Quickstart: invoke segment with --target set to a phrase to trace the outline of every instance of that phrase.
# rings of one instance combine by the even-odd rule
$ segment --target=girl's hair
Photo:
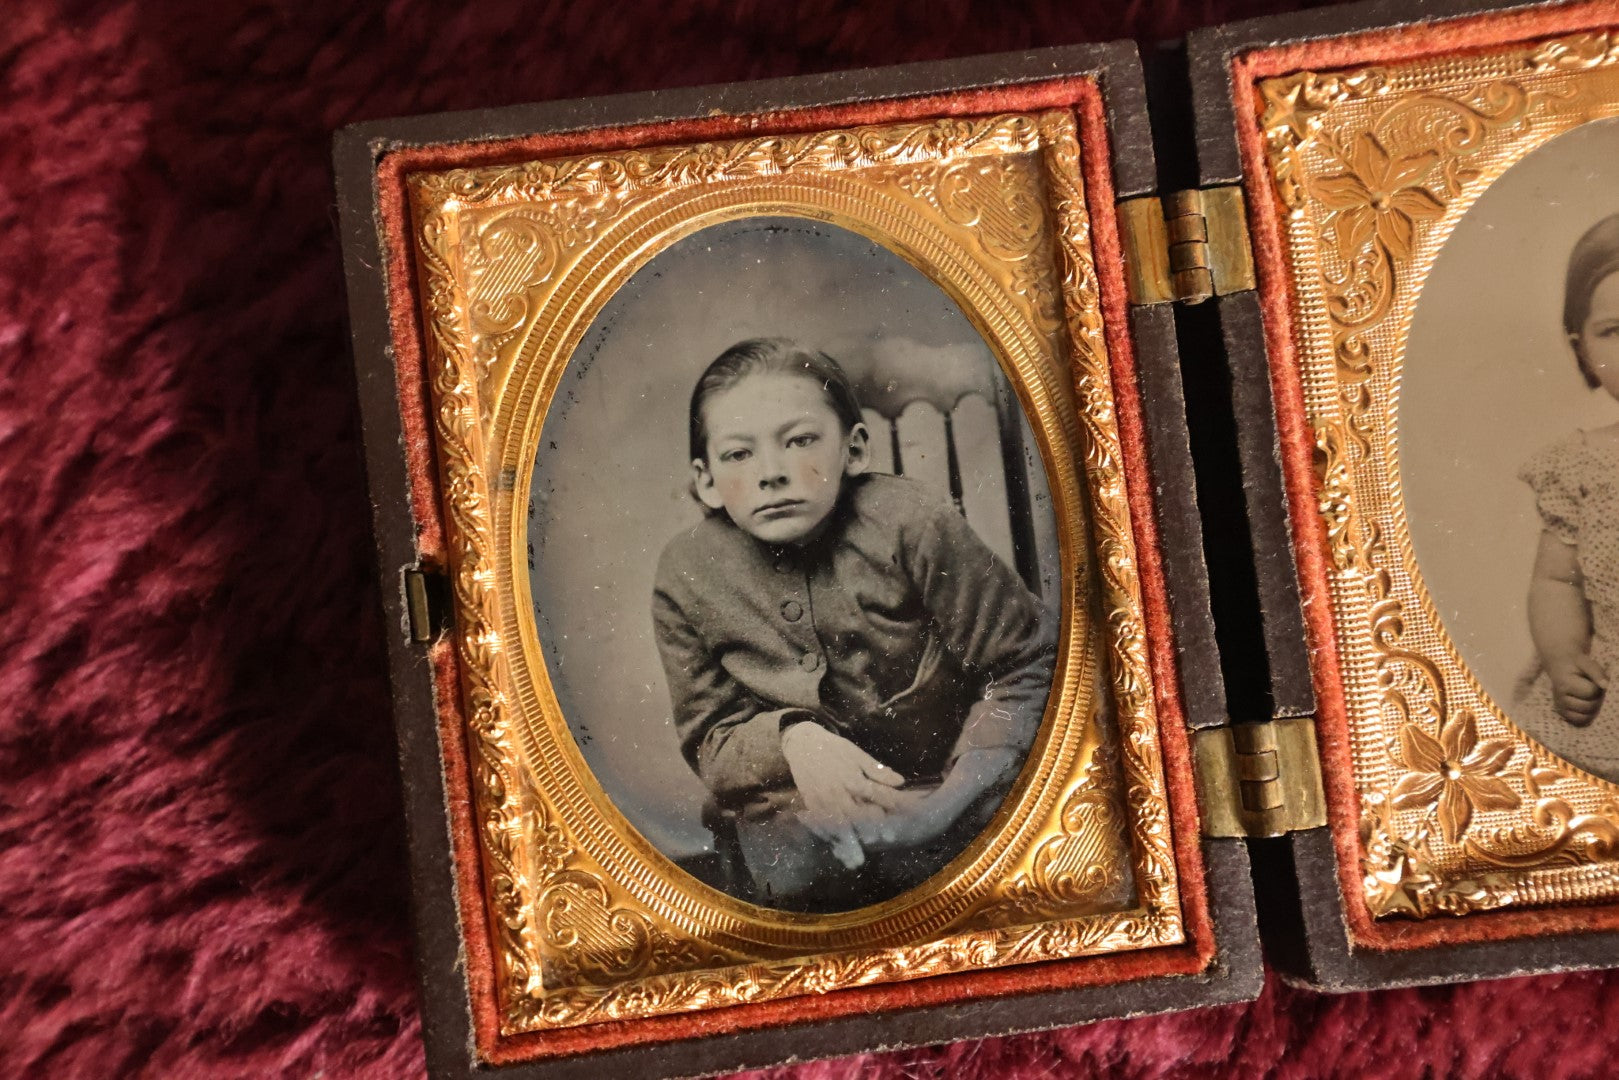
[[[1575,352],[1580,369],[1590,387],[1595,388],[1601,384],[1588,363],[1581,340],[1582,329],[1589,315],[1592,296],[1600,283],[1611,274],[1619,271],[1619,213],[1600,220],[1581,237],[1571,253],[1565,286],[1564,327]]]
[[[727,349],[709,365],[697,382],[691,395],[689,429],[691,460],[706,459],[708,438],[704,407],[712,397],[732,387],[749,375],[768,373],[798,375],[818,383],[846,433],[863,420],[862,412],[849,378],[837,361],[823,352],[805,349],[790,338],[774,337],[741,341]]]

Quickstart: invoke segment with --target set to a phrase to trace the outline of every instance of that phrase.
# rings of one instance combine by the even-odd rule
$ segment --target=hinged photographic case
[[[1253,999],[1266,957],[1289,978],[1327,992],[1619,964],[1619,705],[1606,705],[1613,627],[1619,323],[1619,4],[1372,3],[1217,27],[1147,55],[1122,43],[360,124],[336,136],[343,242],[406,796],[429,1069],[442,1076],[687,1075]]]

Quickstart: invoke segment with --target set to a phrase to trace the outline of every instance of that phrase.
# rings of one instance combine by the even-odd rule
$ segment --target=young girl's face
[[[1619,273],[1611,273],[1599,283],[1592,295],[1589,314],[1580,334],[1580,345],[1587,365],[1611,396],[1619,399]]]
[[[846,432],[817,380],[794,374],[760,373],[747,376],[705,401],[703,417],[708,437],[707,456],[692,461],[698,497],[711,509],[723,509],[738,527],[764,542],[783,545],[803,543],[817,536],[836,505],[843,479],[866,471],[868,434],[863,423]]]

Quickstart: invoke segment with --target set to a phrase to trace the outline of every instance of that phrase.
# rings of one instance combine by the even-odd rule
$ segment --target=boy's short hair
[[[706,459],[708,437],[704,408],[709,399],[733,386],[746,376],[763,373],[799,375],[818,383],[846,433],[863,421],[861,408],[851,382],[840,364],[824,352],[804,348],[795,341],[784,337],[746,339],[731,346],[710,363],[695,385],[690,402],[689,432],[691,460]]]
[[[1581,337],[1584,325],[1590,313],[1591,299],[1598,285],[1610,275],[1619,271],[1619,214],[1614,214],[1600,221],[1581,236],[1571,252],[1565,285],[1564,328],[1574,349],[1581,372],[1592,389],[1601,385],[1584,354]]]

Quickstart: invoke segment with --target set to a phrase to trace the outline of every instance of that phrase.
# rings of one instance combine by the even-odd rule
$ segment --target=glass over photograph
[[[530,487],[528,549],[533,611],[551,684],[573,736],[606,797],[649,842],[689,874],[730,895],[768,908],[811,913],[843,912],[882,902],[920,885],[968,849],[1008,798],[1036,742],[1051,693],[1061,602],[1059,543],[1044,466],[1018,400],[987,342],[954,301],[924,274],[876,242],[837,225],[796,217],[749,217],[703,228],[659,252],[608,299],[573,355],[544,419]]]
[[[1507,170],[1468,211],[1440,252],[1416,310],[1404,369],[1398,421],[1402,480],[1414,551],[1438,614],[1474,677],[1514,724],[1566,761],[1601,778],[1619,782],[1619,705],[1611,692],[1619,665],[1619,387],[1619,120],[1586,124],[1551,141]]]

